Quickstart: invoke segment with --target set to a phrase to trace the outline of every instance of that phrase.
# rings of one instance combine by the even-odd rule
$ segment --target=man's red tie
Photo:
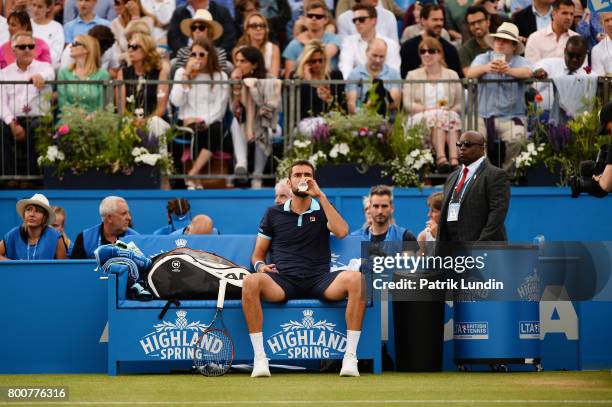
[[[457,185],[455,189],[455,192],[457,195],[460,194],[463,187],[465,183],[467,177],[468,171],[469,171],[467,166],[466,165],[463,169],[463,173],[462,177]]]

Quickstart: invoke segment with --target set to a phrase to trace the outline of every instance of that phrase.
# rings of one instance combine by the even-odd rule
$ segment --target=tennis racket
[[[216,312],[209,326],[201,334],[194,346],[194,364],[196,369],[205,376],[222,376],[231,368],[234,356],[234,345],[231,337],[223,322],[222,312],[224,303],[227,280],[223,279],[219,279],[219,289]]]

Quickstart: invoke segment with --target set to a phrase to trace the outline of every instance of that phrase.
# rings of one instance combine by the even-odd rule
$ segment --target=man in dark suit
[[[530,34],[538,30],[546,27],[551,23],[552,19],[551,15],[552,11],[552,5],[555,0],[533,0],[532,6],[525,7],[525,8],[514,13],[512,20],[514,24],[518,27],[521,40],[525,43]],[[536,17],[542,21],[538,24]]]
[[[215,21],[221,24],[223,28],[223,35],[215,43],[215,45],[226,50],[229,56],[237,40],[233,20],[228,10],[224,7],[210,0],[190,0],[187,5],[176,9],[173,14],[170,21],[167,36],[167,42],[171,50],[172,56],[175,58],[177,51],[188,44],[188,38],[181,32],[180,25],[183,20],[192,18],[196,10],[201,9],[207,9],[210,13]]]
[[[459,161],[463,165],[448,177],[444,189],[444,197],[438,234],[437,241],[444,242],[508,241],[504,221],[508,210],[510,193],[509,182],[505,171],[492,165],[484,155],[485,151],[485,137],[474,130],[463,133],[458,143]]]
[[[405,42],[402,46],[400,51],[401,63],[401,77],[405,78],[408,72],[421,67],[421,60],[418,47],[423,37],[428,36],[436,38],[441,44],[443,48],[445,62],[449,69],[456,71],[460,78],[464,76],[460,61],[458,52],[455,46],[440,36],[444,25],[444,17],[442,8],[436,4],[427,4],[421,9],[420,16],[423,29],[423,33]]]

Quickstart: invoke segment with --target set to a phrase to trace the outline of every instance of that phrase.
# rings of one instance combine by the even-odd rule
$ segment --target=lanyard
[[[464,194],[468,187],[471,181],[475,178],[476,174],[480,168],[484,163],[484,159],[480,165],[476,168],[474,172],[466,181],[462,187],[459,198],[457,201],[455,200],[456,196],[456,184],[453,188],[453,191],[451,197],[451,203],[461,202]],[[458,178],[458,182],[457,183],[459,182],[460,178]]]

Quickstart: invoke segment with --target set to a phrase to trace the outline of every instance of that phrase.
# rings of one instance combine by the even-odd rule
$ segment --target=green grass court
[[[194,374],[147,375],[127,375],[111,377],[103,374],[55,375],[0,375],[0,386],[68,386],[70,398],[69,402],[34,402],[20,405],[67,405],[106,406],[110,405],[143,406],[196,406],[200,405],[245,406],[383,406],[388,405],[437,406],[563,406],[612,405],[612,373],[608,371],[589,372],[465,373],[456,372],[440,373],[386,373],[382,375],[365,374],[358,378],[341,378],[334,374],[305,373],[276,373],[270,378],[252,379],[246,374],[233,373],[220,378],[208,378]],[[2,405],[17,404],[0,401]]]

